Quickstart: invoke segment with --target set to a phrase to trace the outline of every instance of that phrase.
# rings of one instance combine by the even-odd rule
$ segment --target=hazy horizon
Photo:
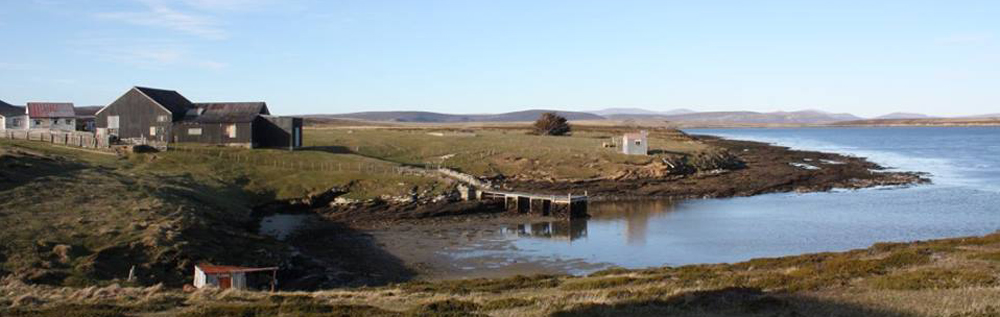
[[[0,34],[8,48],[0,52],[0,100],[19,105],[29,101],[68,101],[80,106],[108,104],[135,85],[177,90],[193,101],[266,101],[276,114],[308,114],[374,111],[427,111],[445,113],[498,113],[532,109],[592,111],[608,108],[641,108],[660,112],[682,108],[698,111],[795,111],[809,109],[871,117],[897,112],[920,113],[935,116],[966,116],[999,112],[1000,47],[995,36],[1000,29],[1000,3],[988,1],[937,2],[890,1],[872,2],[729,1],[710,3],[643,1],[611,2],[586,1],[515,1],[493,2],[452,1],[188,0],[133,0],[97,1],[34,0],[6,2],[0,14]]]

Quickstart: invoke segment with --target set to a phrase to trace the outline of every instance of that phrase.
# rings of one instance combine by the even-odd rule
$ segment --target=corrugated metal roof
[[[68,118],[75,117],[75,110],[72,103],[37,102],[27,102],[27,112],[30,118]]]
[[[249,267],[231,266],[215,265],[203,264],[199,264],[195,266],[207,274],[223,274],[228,273],[251,272],[268,271],[277,270],[277,267],[271,267],[257,268]]]
[[[265,115],[270,114],[265,102],[220,102],[218,103],[196,103],[195,106],[200,110],[198,114],[190,113],[183,121],[205,123],[238,123],[251,122],[261,115]]]

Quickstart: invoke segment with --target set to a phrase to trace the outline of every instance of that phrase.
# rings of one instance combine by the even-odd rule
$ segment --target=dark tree
[[[567,121],[567,119],[552,112],[548,112],[542,114],[534,124],[534,129],[535,133],[543,135],[564,135],[569,132],[570,132],[571,128]]]

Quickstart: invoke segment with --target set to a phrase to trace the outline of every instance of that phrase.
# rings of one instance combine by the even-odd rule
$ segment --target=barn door
[[[232,277],[228,275],[224,276],[219,276],[219,285],[220,289],[228,289],[232,287]]]

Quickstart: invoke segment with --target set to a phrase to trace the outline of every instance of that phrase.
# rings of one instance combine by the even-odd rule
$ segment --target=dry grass
[[[100,288],[65,288],[29,285],[7,278],[0,287],[0,313],[19,314],[29,312],[42,313],[72,304],[78,310],[93,310],[96,316],[103,312],[118,312],[125,316],[138,316],[155,312],[186,316],[323,316],[354,315],[391,316],[663,316],[964,316],[994,316],[1000,297],[1000,283],[997,279],[998,265],[991,261],[977,259],[977,255],[1000,251],[1000,233],[983,237],[873,246],[869,249],[756,260],[735,264],[702,265],[642,270],[610,270],[586,277],[545,276],[410,283],[384,287],[305,292],[262,293],[212,290],[200,290],[190,294],[160,287],[132,288],[113,285]],[[785,276],[781,284],[767,284],[775,276]],[[795,285],[811,285],[806,289]]]
[[[651,156],[630,156],[621,154],[619,148],[604,148],[602,143],[611,143],[611,138],[631,129],[590,127],[592,128],[575,130],[571,136],[549,136],[528,134],[527,130],[510,128],[476,129],[424,128],[311,129],[308,145],[320,147],[338,146],[361,155],[404,164],[427,166],[443,166],[480,176],[491,177],[499,175],[517,178],[572,180],[612,177],[664,158],[674,159],[711,150],[706,145],[692,140],[674,130],[653,130],[650,136],[650,150],[659,154]]]

